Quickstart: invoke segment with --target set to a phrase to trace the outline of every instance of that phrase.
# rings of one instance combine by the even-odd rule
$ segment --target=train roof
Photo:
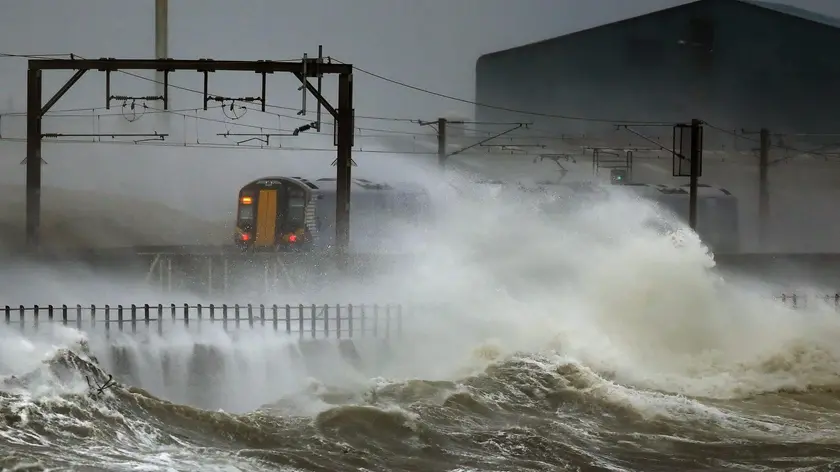
[[[362,192],[392,190],[424,192],[424,188],[418,184],[407,182],[391,182],[373,181],[362,178],[353,178],[351,181],[351,191],[355,193]],[[310,179],[296,176],[270,176],[254,180],[245,186],[258,185],[260,182],[273,180],[290,181],[306,186],[313,190],[328,192],[335,192],[337,187],[336,181],[336,177],[326,177],[314,179]]]
[[[689,183],[677,186],[658,184],[644,184],[632,183],[618,186],[645,196],[652,196],[654,197],[663,195],[688,196],[690,189]],[[705,184],[698,184],[698,197],[733,197],[732,193],[723,187],[718,187]]]
[[[475,182],[480,184],[500,186],[507,188],[517,188],[521,190],[530,192],[539,191],[572,195],[599,194],[614,189],[619,189],[631,192],[644,197],[657,198],[666,195],[689,196],[689,184],[675,186],[671,185],[642,183],[631,183],[619,185],[607,185],[589,181],[551,182],[541,182],[533,186],[526,186],[519,183],[513,184],[499,180],[484,179]],[[706,184],[698,184],[698,196],[707,198],[714,197],[719,197],[723,198],[734,197],[727,189]]]

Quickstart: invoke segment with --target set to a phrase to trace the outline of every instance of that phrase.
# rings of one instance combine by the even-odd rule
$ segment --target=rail
[[[270,327],[274,331],[303,339],[334,338],[339,339],[359,337],[388,338],[401,335],[404,315],[403,305],[325,305],[280,305],[224,304],[220,305],[132,304],[133,305],[45,306],[4,306],[3,311],[5,325],[18,327],[21,331],[36,330],[42,322],[55,323],[82,330],[103,328],[108,335],[113,330],[135,334],[140,330],[150,332],[154,328],[161,337],[168,327],[180,326],[188,329],[192,326],[219,325],[226,331],[230,328],[241,329],[243,324],[253,329]]]

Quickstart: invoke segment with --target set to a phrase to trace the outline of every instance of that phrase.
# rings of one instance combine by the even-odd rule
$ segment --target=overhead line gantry
[[[204,82],[203,90],[205,110],[210,97],[208,90],[208,74],[217,71],[240,71],[261,74],[261,95],[253,99],[260,102],[263,112],[266,106],[266,75],[276,73],[291,73],[302,83],[302,114],[306,113],[306,93],[313,95],[318,104],[318,120],[313,127],[320,131],[320,111],[322,107],[333,117],[335,123],[334,144],[337,149],[337,174],[336,239],[339,252],[344,255],[349,244],[349,208],[352,158],[352,148],[354,144],[353,70],[352,64],[336,63],[324,59],[319,46],[319,57],[309,58],[305,55],[298,61],[273,61],[269,60],[247,61],[200,59],[194,60],[166,59],[125,59],[111,58],[89,59],[74,58],[64,59],[29,59],[27,87],[26,216],[26,240],[28,249],[37,250],[40,246],[42,167],[42,138],[55,134],[45,134],[42,130],[42,118],[88,71],[94,70],[106,73],[106,106],[111,105],[110,74],[117,71],[136,70],[151,70],[163,73],[163,96],[157,98],[162,100],[164,111],[169,108],[169,73],[176,71],[193,71],[202,73]],[[44,70],[71,70],[75,71],[68,81],[44,104],[42,94]],[[323,74],[338,75],[338,91],[337,106],[333,106],[320,92]],[[316,79],[316,85],[309,82],[310,77]]]

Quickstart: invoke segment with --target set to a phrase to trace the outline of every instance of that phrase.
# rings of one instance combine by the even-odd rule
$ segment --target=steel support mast
[[[161,72],[163,77],[163,107],[168,110],[168,77],[172,71],[194,71],[204,74],[204,109],[208,106],[208,73],[218,71],[240,71],[262,74],[261,110],[265,111],[265,78],[268,73],[291,73],[301,81],[303,90],[313,95],[317,101],[335,120],[337,156],[336,162],[337,174],[336,238],[339,254],[345,254],[349,244],[349,214],[352,150],[354,144],[353,65],[326,61],[319,54],[318,58],[304,58],[299,61],[233,61],[205,59],[185,60],[163,58],[155,59],[121,59],[111,58],[89,59],[29,59],[27,87],[27,147],[26,170],[26,241],[28,250],[38,250],[40,246],[40,231],[42,172],[42,120],[44,116],[87,71],[93,70],[106,72],[106,105],[110,104],[110,73],[124,70],[149,70]],[[74,74],[46,103],[42,102],[43,73],[50,70],[74,70]],[[310,83],[309,78],[320,79],[325,74],[338,75],[338,107],[333,107],[323,96],[319,87]]]

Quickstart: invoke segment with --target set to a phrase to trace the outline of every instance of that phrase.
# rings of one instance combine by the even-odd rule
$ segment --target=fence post
[[[386,305],[385,324],[385,335],[384,335],[386,339],[390,338],[391,330],[391,310],[392,306],[393,305],[390,304]]]
[[[144,324],[147,330],[147,332],[150,326],[150,306],[147,302],[143,307],[144,309]]]
[[[95,305],[91,303],[90,307],[91,317],[91,327],[93,330],[96,326],[96,315],[97,309]]]
[[[170,311],[173,327],[177,325],[177,317],[176,306],[173,302],[171,305],[170,303]]]
[[[106,336],[109,335],[110,331],[110,305],[105,304],[105,310],[104,308],[105,314],[105,324]]]
[[[185,328],[188,328],[189,324],[189,316],[190,318],[189,308],[190,308],[188,303],[183,304],[184,314],[184,324]]]
[[[367,305],[363,304],[360,307],[360,328],[361,336],[362,338],[366,337],[366,306]]]
[[[262,328],[266,327],[265,326],[266,319],[265,312],[265,307],[264,303],[259,305],[260,313],[260,323]]]
[[[137,309],[136,304],[132,304],[131,307],[131,326],[132,334],[136,334],[137,313]]]
[[[329,313],[330,309],[329,305],[324,304],[323,308],[323,312],[324,316],[323,315],[324,323],[324,337],[325,339],[329,337],[330,328],[329,327]]]
[[[62,306],[62,324],[65,326],[69,325],[68,324],[68,307],[65,303]]]
[[[291,334],[291,307],[288,303],[285,306],[285,330],[287,334]],[[275,315],[275,331],[277,330],[277,319]],[[275,304],[275,314],[276,316],[276,310],[277,306]]]
[[[25,308],[22,304],[19,307],[19,329],[23,332],[25,328]]]
[[[223,304],[222,307],[223,324],[223,328],[226,332],[227,331],[228,321],[228,306],[225,304]]]
[[[123,307],[120,303],[117,308],[118,326],[118,330],[121,331],[123,330]]]
[[[374,308],[373,333],[372,333],[374,338],[378,338],[379,325],[378,327],[379,319],[379,306],[380,305],[376,304],[372,307]]]
[[[341,305],[337,303],[336,308],[336,333],[337,339],[341,339]]]
[[[39,313],[40,309],[39,305],[34,305],[33,309],[34,317],[34,327],[37,329],[39,326]]]
[[[317,309],[316,305],[312,304],[310,312],[311,312],[311,335],[313,339],[317,338],[316,332],[317,333],[316,321],[317,315]]]
[[[54,308],[52,304],[51,304],[49,305],[48,306],[48,321],[52,323],[54,320]]]
[[[348,304],[348,313],[347,317],[348,323],[348,338],[352,339],[354,334],[354,319],[353,321],[354,313],[354,308],[352,304]]]
[[[4,309],[4,313],[5,323],[6,325],[10,325],[11,321],[11,307],[7,304]]]
[[[77,327],[80,331],[82,328],[82,308],[80,304],[76,304],[76,319]]]
[[[235,304],[234,307],[235,324],[235,328],[238,329],[240,328],[240,308],[239,304]]]
[[[396,325],[396,330],[395,337],[401,337],[402,333],[403,317],[403,309],[402,305],[397,305],[396,321],[397,327]]]
[[[215,323],[215,305],[211,303],[209,306],[210,316],[210,323],[213,324]]]
[[[253,308],[251,303],[247,303],[247,312],[248,316],[249,328],[253,329],[254,325],[253,312]]]
[[[304,307],[301,303],[298,307],[298,311],[299,331],[299,338],[303,340],[304,334]]]
[[[161,336],[163,335],[163,319],[164,321],[163,312],[163,305],[158,303],[157,310],[158,333],[160,337]]]
[[[199,302],[196,306],[197,320],[200,328],[201,323],[203,319],[203,309],[202,305]]]

